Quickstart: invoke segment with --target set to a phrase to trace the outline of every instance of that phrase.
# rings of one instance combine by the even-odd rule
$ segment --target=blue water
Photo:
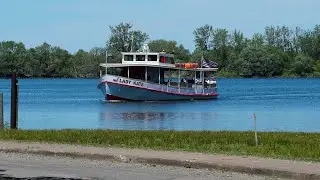
[[[264,131],[297,131],[320,132],[320,79],[218,79],[218,84],[220,96],[218,100],[151,103],[142,102],[114,103],[102,103],[103,96],[97,88],[98,80],[92,79],[19,79],[19,117],[18,128],[25,129],[48,129],[79,128],[124,129],[157,130],[155,129],[169,130],[251,130],[253,126],[253,113],[257,114],[257,129]],[[4,100],[5,120],[9,123],[10,115],[10,80],[0,79],[0,92],[4,92]]]

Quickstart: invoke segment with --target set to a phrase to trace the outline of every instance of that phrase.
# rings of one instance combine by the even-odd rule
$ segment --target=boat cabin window
[[[157,61],[157,55],[148,55],[148,61]]]
[[[124,61],[133,61],[133,55],[124,55]]]
[[[136,55],[136,61],[145,61],[145,55]]]
[[[160,56],[160,62],[163,63],[174,64],[174,60],[173,57],[164,56]]]

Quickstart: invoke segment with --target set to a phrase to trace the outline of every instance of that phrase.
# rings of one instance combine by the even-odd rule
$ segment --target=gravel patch
[[[149,179],[158,180],[189,180],[193,179],[202,180],[216,179],[239,180],[245,180],[252,179],[256,180],[279,179],[281,178],[260,176],[231,172],[214,171],[212,170],[187,168],[170,166],[155,165],[134,163],[116,162],[104,160],[92,160],[85,158],[77,158],[54,156],[48,156],[14,153],[0,153],[0,173],[0,178],[4,179],[21,178],[25,179],[29,178],[34,179],[96,179],[131,180],[138,179],[145,180]],[[285,180],[282,177],[281,180]]]

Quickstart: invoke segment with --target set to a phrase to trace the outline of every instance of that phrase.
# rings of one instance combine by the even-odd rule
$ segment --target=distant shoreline
[[[87,77],[86,78],[78,77],[21,77],[17,76],[17,79],[99,79],[99,77],[95,78],[91,78]],[[0,77],[0,79],[12,79],[9,77]]]

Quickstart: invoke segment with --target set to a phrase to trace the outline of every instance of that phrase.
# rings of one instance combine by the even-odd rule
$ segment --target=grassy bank
[[[228,132],[188,131],[179,132],[169,131],[127,131],[105,130],[60,130],[54,131],[48,130],[44,131],[22,130],[6,130],[0,132],[0,140],[12,140],[33,141],[75,144],[101,146],[107,147],[108,146],[132,148],[137,148],[161,150],[175,150],[196,152],[215,153],[238,155],[250,155],[266,157],[303,160],[307,160],[320,161],[320,133],[299,133],[277,132],[264,132],[258,133],[260,143],[258,147],[255,146],[253,132]]]

